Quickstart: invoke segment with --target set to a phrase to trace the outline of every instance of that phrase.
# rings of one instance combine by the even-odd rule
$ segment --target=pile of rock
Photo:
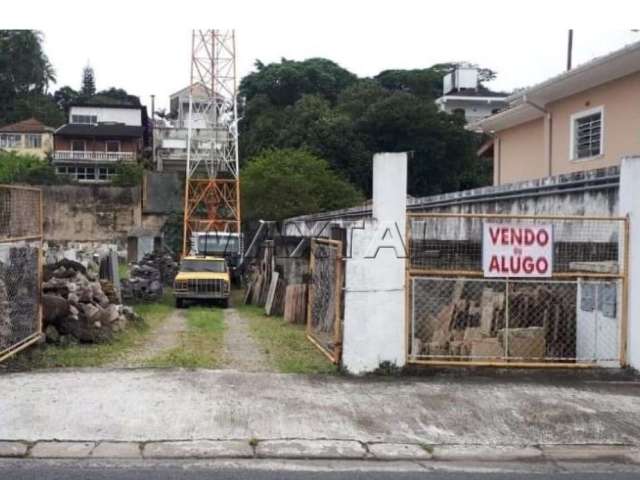
[[[165,286],[172,286],[179,269],[179,265],[171,254],[167,253],[154,252],[146,254],[138,264],[138,266],[149,266],[157,269],[160,273],[160,281]]]
[[[95,274],[87,270],[82,264],[69,260],[63,260],[53,265],[47,266],[44,271],[43,295],[42,299],[44,324],[47,340],[54,343],[91,342],[103,342],[111,340],[114,333],[124,329],[128,322],[142,322],[141,318],[130,308],[119,304],[116,293],[107,281],[99,280]]]
[[[141,261],[131,266],[129,273],[129,278],[121,280],[121,287],[122,297],[124,301],[157,301],[163,296],[163,286],[171,286],[178,271],[178,265],[171,255],[158,253],[150,253],[145,255]]]

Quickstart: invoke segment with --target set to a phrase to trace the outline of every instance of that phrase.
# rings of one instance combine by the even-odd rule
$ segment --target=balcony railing
[[[58,150],[54,152],[54,161],[83,161],[106,162],[131,161],[136,160],[136,154],[133,152],[115,152],[93,151],[62,151]]]

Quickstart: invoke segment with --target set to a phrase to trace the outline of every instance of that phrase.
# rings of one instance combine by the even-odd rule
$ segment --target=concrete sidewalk
[[[60,456],[46,453],[60,441],[74,442],[71,456],[91,455],[99,444],[138,456],[143,450],[153,457],[173,457],[176,451],[229,449],[229,456],[360,458],[370,456],[381,458],[394,451],[393,458],[438,456],[451,459],[465,452],[500,452],[505,456],[535,458],[551,448],[570,453],[575,446],[605,448],[608,456],[623,446],[625,459],[638,454],[640,443],[640,381],[565,380],[521,380],[468,376],[422,378],[362,379],[202,370],[146,370],[74,370],[0,375],[0,441],[20,441],[32,456]],[[588,449],[583,448],[577,456],[585,456]],[[110,442],[133,442],[115,446]],[[203,456],[180,453],[176,456]]]

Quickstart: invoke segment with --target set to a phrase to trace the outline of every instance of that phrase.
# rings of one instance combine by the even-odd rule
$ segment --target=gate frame
[[[310,278],[308,284],[306,335],[307,339],[313,344],[334,364],[339,364],[341,359],[343,347],[343,319],[342,311],[343,273],[343,256],[342,254],[343,242],[338,240],[321,238],[312,238],[310,241]],[[336,247],[336,257],[335,261],[336,275],[334,288],[336,297],[335,306],[334,330],[333,334],[334,346],[333,352],[324,347],[318,340],[313,337],[311,325],[312,318],[311,314],[313,299],[314,288],[313,281],[313,274],[315,266],[315,248],[317,244],[321,244]]]
[[[598,279],[620,280],[622,292],[619,338],[619,359],[621,368],[628,366],[628,293],[629,245],[629,216],[590,216],[568,215],[539,215],[511,214],[426,212],[422,213],[407,213],[405,228],[406,262],[405,281],[405,360],[407,364],[421,365],[466,367],[470,366],[520,368],[557,368],[574,369],[599,368],[598,364],[581,362],[568,363],[558,362],[510,362],[506,360],[498,361],[470,360],[423,360],[411,358],[410,349],[412,298],[411,278],[419,276],[450,277],[454,279],[465,278],[485,278],[481,270],[428,270],[411,268],[411,224],[414,218],[469,218],[473,219],[536,220],[560,221],[567,220],[623,223],[622,239],[624,252],[618,257],[619,265],[622,265],[622,274],[592,273],[588,277]],[[566,272],[554,273],[551,278],[573,279],[581,276]]]
[[[38,198],[39,207],[37,212],[38,216],[39,234],[35,235],[19,237],[8,237],[5,239],[0,239],[0,243],[10,243],[22,241],[29,242],[38,242],[38,256],[37,260],[38,264],[37,278],[38,290],[37,328],[36,332],[21,340],[12,346],[4,350],[0,351],[0,363],[12,356],[39,341],[43,336],[43,320],[42,297],[43,264],[42,251],[42,245],[44,237],[43,212],[43,194],[42,189],[34,187],[19,186],[6,184],[0,184],[0,189],[30,191],[38,193]]]

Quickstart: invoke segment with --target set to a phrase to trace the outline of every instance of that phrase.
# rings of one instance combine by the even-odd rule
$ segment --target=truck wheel
[[[183,299],[179,298],[176,298],[175,301],[175,306],[177,309],[181,309],[184,308],[184,304]]]

